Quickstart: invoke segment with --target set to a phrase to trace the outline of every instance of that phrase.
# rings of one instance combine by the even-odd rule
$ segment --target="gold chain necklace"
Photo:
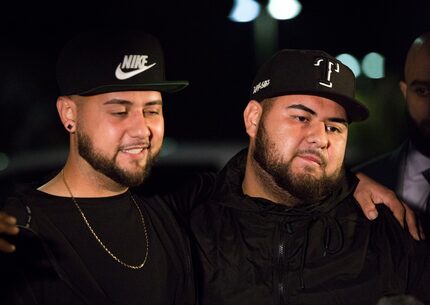
[[[105,251],[116,261],[122,265],[128,268],[133,269],[141,269],[145,264],[147,260],[149,251],[149,240],[146,226],[143,214],[131,193],[129,191],[130,196],[136,207],[140,215],[141,221],[143,225],[144,232],[146,243],[146,249],[145,256],[143,262],[138,265],[131,265],[126,263],[122,261],[109,250],[101,240],[95,232],[89,223],[86,217],[73,195],[70,188],[67,183],[64,176],[64,170],[62,170],[62,179],[70,195],[73,202],[77,208],[83,219],[86,225],[96,240]]]

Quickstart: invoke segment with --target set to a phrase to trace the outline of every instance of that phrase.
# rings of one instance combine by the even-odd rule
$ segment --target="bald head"
[[[415,39],[408,52],[405,64],[404,77],[404,81],[400,81],[400,88],[405,98],[407,108],[408,116],[409,135],[411,140],[415,147],[425,155],[430,157],[430,30]]]
[[[425,78],[429,77],[430,65],[430,31],[429,31],[416,38],[410,48],[407,55],[405,65],[404,75],[406,83],[410,83],[411,78],[419,77],[415,75],[417,72]]]

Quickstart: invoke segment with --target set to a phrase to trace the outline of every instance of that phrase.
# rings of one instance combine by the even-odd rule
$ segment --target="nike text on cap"
[[[162,49],[158,40],[152,35],[133,30],[125,31],[109,31],[103,32],[93,31],[80,34],[69,41],[60,53],[57,63],[56,74],[61,95],[78,95],[87,96],[110,92],[126,91],[153,90],[163,92],[173,92],[181,90],[188,85],[188,81],[168,81],[165,77],[164,58]]]
[[[369,112],[367,108],[355,99],[355,77],[352,71],[338,60],[325,52],[317,50],[303,50],[285,49],[279,51],[266,62],[262,66],[257,73],[252,85],[250,94],[250,98],[260,102],[265,99],[278,96],[296,94],[316,95],[330,99],[336,102],[345,108],[349,121],[362,121],[368,118]]]

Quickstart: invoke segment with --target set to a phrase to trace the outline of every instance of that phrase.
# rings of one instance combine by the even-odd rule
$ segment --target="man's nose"
[[[130,117],[130,121],[128,127],[128,132],[131,137],[148,138],[150,137],[151,133],[150,125],[147,119],[143,114],[144,113],[135,113]]]
[[[327,128],[324,122],[318,122],[314,124],[313,123],[310,127],[307,137],[307,142],[313,146],[317,147],[318,148],[325,148],[328,146],[329,140],[328,142]]]

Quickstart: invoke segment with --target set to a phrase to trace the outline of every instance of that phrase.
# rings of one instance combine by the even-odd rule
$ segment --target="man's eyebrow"
[[[336,123],[340,123],[346,126],[348,126],[349,125],[347,120],[342,118],[332,117],[334,118],[328,118],[328,121]]]
[[[149,101],[145,103],[145,106],[158,105],[163,105],[162,100],[155,100],[153,101]]]
[[[123,105],[128,106],[134,104],[131,101],[122,99],[112,99],[105,102],[104,101],[104,105]],[[158,105],[162,105],[162,100],[151,100],[153,101],[149,101],[144,104],[145,106]]]
[[[428,81],[413,80],[415,81],[411,82],[410,86],[425,86],[430,87],[430,82]]]
[[[316,115],[316,112],[302,104],[294,104],[287,107],[288,108],[299,109],[307,112],[311,114],[312,115]]]
[[[313,110],[302,104],[294,104],[287,107],[288,108],[299,109],[307,112],[314,116],[316,115],[316,112]],[[328,118],[328,121],[338,123],[345,124],[343,125],[348,126],[348,122],[346,119],[337,117],[331,117],[333,118]]]
[[[108,101],[104,102],[104,105],[131,105],[132,103],[131,101],[120,99],[112,99],[110,100],[106,100]]]

